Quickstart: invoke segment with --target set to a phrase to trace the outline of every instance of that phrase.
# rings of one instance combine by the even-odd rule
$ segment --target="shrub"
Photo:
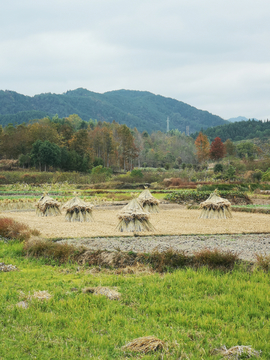
[[[112,170],[109,168],[105,168],[101,165],[99,165],[97,166],[92,168],[91,175],[91,180],[93,183],[104,182],[112,177]]]
[[[36,236],[40,234],[38,230],[32,230],[25,224],[16,221],[10,218],[0,218],[0,236],[10,239],[16,239],[22,241],[29,239],[31,235],[32,235]]]
[[[136,178],[143,178],[143,174],[141,170],[139,169],[133,169],[130,174],[131,177]]]
[[[204,201],[209,197],[212,192],[210,191],[199,191],[186,190],[182,191],[179,191],[168,194],[165,197],[165,199],[173,202],[180,203],[186,202],[189,201],[194,201],[198,203]],[[243,192],[239,191],[220,191],[219,193],[221,197],[225,198],[232,202],[233,203],[238,204],[242,203],[246,204],[250,204],[251,202],[250,198]]]
[[[184,251],[178,251],[173,249],[169,249],[163,252],[159,252],[155,250],[149,254],[138,254],[139,261],[146,264],[150,264],[155,271],[161,272],[170,271],[174,269],[184,267],[191,263],[191,257],[187,255]]]
[[[232,269],[237,260],[239,260],[239,255],[238,253],[234,253],[231,251],[226,251],[220,250],[216,248],[212,250],[207,248],[206,248],[202,250],[194,253],[194,260],[195,266],[206,266],[206,265],[210,268],[221,268]]]
[[[166,170],[169,170],[170,168],[170,164],[168,163],[167,162],[164,166]]]
[[[7,179],[6,178],[4,175],[0,175],[0,184],[6,184]]]
[[[262,176],[262,181],[270,181],[270,169],[268,169]]]
[[[104,162],[102,158],[98,157],[95,157],[95,159],[93,163],[93,166],[96,167],[102,165],[100,166],[104,166]]]
[[[236,169],[231,165],[230,165],[225,174],[224,177],[225,180],[233,180],[235,177]]]
[[[255,254],[255,255],[257,262],[258,267],[262,269],[267,272],[270,271],[270,255]]]
[[[256,169],[254,173],[252,175],[252,179],[259,182],[262,178],[263,174],[264,173],[260,170]]]
[[[23,250],[27,256],[32,256],[38,258],[42,257],[47,259],[56,261],[60,264],[67,262],[71,259],[75,260],[78,255],[85,251],[83,250],[79,251],[73,246],[66,244],[59,244],[54,242],[50,240],[42,240],[38,240],[30,241],[25,242]]]
[[[223,170],[223,165],[221,163],[217,163],[216,165],[215,163],[214,169],[214,173],[216,173],[223,172],[224,168]]]
[[[193,255],[189,255],[184,251],[169,249],[163,252],[159,252],[155,249],[150,253],[137,253],[132,251],[126,252],[110,252],[98,250],[96,251],[88,251],[83,248],[79,249],[71,245],[66,244],[56,243],[50,240],[34,240],[25,242],[23,251],[25,255],[40,258],[45,258],[49,264],[52,261],[58,265],[68,262],[113,268],[122,268],[128,266],[132,266],[140,264],[149,265],[156,271],[162,273],[189,266],[197,268],[202,266],[206,266],[212,269],[218,269],[225,270],[232,269],[237,261],[239,260],[238,255],[228,251],[221,251],[217,249],[212,250],[208,249],[201,250]]]

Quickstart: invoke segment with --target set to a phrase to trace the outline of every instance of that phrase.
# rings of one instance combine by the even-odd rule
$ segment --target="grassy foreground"
[[[270,274],[261,271],[247,272],[242,267],[227,273],[202,268],[196,271],[188,269],[165,274],[120,275],[103,272],[92,275],[86,269],[78,271],[75,265],[66,265],[61,267],[44,265],[42,260],[22,258],[21,253],[23,244],[18,242],[0,243],[0,262],[16,265],[20,271],[0,273],[0,360],[27,359],[133,359],[137,358],[150,359],[221,359],[221,355],[213,355],[212,350],[226,344],[227,348],[237,345],[250,345],[257,350],[262,350],[261,359],[270,359],[270,305]],[[144,355],[123,351],[121,347],[135,338],[149,335],[153,335],[166,342],[167,348],[156,353]],[[122,295],[121,301],[112,301],[103,296],[85,294],[80,291],[84,286],[103,286],[116,287]],[[16,303],[21,302],[20,291],[30,295],[39,290],[47,290],[53,297],[48,300],[32,300],[28,309],[17,308]],[[74,287],[78,288],[78,292],[70,291]]]

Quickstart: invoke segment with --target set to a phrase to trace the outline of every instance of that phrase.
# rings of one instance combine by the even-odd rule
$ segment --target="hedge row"
[[[224,184],[203,185],[199,187],[200,191],[213,191],[217,189],[221,191],[232,191],[236,188],[240,191],[253,191],[257,189],[266,190],[270,190],[270,184],[265,184],[253,183],[247,184],[249,183],[239,183],[235,184],[235,183],[228,184],[224,183]]]
[[[2,171],[0,174],[0,184],[13,184],[17,183],[38,184],[49,183],[62,182],[66,182],[76,184],[90,184],[92,181],[91,175],[85,175],[75,172],[35,172],[13,171]]]
[[[183,203],[190,202],[190,201],[199,203],[206,200],[210,195],[213,191],[191,191],[185,190],[187,191],[182,191],[174,192],[170,194],[169,194],[164,198],[167,200],[178,203]],[[246,193],[239,191],[219,191],[219,195],[223,198],[227,199],[233,203],[234,204],[250,204],[252,203],[250,199],[247,195]]]

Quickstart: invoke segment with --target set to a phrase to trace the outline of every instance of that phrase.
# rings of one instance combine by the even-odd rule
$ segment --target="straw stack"
[[[36,208],[36,214],[39,216],[54,216],[61,215],[60,207],[61,203],[57,201],[50,197],[46,194],[44,194],[39,200],[37,204],[35,204]]]
[[[159,207],[160,201],[154,197],[152,195],[148,189],[146,189],[139,195],[138,200],[143,208],[145,210],[149,212],[150,213],[158,213],[159,211]]]
[[[124,231],[131,232],[150,231],[154,231],[154,227],[149,221],[149,212],[144,211],[137,199],[133,199],[124,207],[118,215],[119,221],[120,219],[117,229],[122,232]]]
[[[163,349],[165,344],[164,341],[161,340],[153,336],[144,336],[146,337],[141,337],[133,340],[126,345],[121,348],[124,350],[128,350],[138,352],[147,353]]]
[[[62,208],[66,210],[66,214],[65,219],[66,221],[75,222],[75,221],[82,222],[88,222],[93,221],[92,212],[93,205],[91,204],[86,203],[76,196],[70,200],[65,204],[64,204]]]
[[[216,189],[209,197],[208,199],[200,204],[200,208],[202,208],[202,211],[199,218],[210,219],[223,219],[230,218],[232,217],[231,212],[231,203],[226,199],[219,197]]]

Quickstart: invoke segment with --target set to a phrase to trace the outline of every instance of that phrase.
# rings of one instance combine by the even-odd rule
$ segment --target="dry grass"
[[[121,294],[117,291],[115,289],[107,288],[109,287],[104,287],[98,286],[100,287],[89,287],[82,289],[82,292],[85,293],[91,293],[95,295],[103,295],[107,297],[108,299],[113,300],[120,300]]]
[[[159,214],[150,215],[150,221],[157,231],[141,232],[141,234],[150,235],[161,235],[202,234],[224,234],[247,233],[270,233],[270,226],[269,215],[265,214],[239,213],[234,213],[232,219],[199,219],[200,210],[189,210],[180,207],[169,210],[161,210]],[[45,238],[74,238],[98,236],[100,237],[126,235],[130,236],[130,232],[120,232],[116,230],[118,220],[117,216],[118,210],[108,208],[104,209],[96,209],[93,213],[95,221],[90,223],[73,223],[65,222],[65,216],[61,215],[57,217],[37,217],[34,212],[12,213],[13,220],[26,223],[32,228],[38,229]]]
[[[29,241],[25,242],[23,250],[25,255],[34,257],[39,258],[45,258],[50,259],[57,260],[59,264],[65,263],[69,261],[75,261],[79,255],[84,250],[79,250],[72,245],[64,244],[60,244],[50,241],[42,239],[36,238]]]
[[[246,359],[254,357],[259,357],[261,352],[259,351],[254,350],[251,346],[246,346],[240,345],[242,346],[235,346],[228,349],[224,345],[223,347],[219,349],[215,349],[215,353],[218,353],[227,358],[235,360],[242,359]]]
[[[239,260],[239,254],[237,253],[233,253],[232,251],[228,250],[226,251],[217,249],[217,248],[212,250],[206,248],[204,249],[194,253],[194,262],[195,266],[199,266],[198,267],[207,265],[210,268],[217,268],[232,269],[237,261]]]
[[[217,249],[212,250],[208,249],[201,250],[193,255],[187,255],[184,251],[180,251],[169,249],[163,252],[154,251],[150,253],[119,252],[111,252],[98,250],[94,251],[86,250],[82,248],[79,249],[70,245],[43,240],[28,241],[24,245],[24,252],[26,256],[30,256],[47,259],[49,263],[52,261],[58,264],[62,264],[67,262],[76,263],[85,266],[95,266],[112,269],[121,269],[115,273],[135,274],[141,271],[149,273],[153,271],[161,273],[171,271],[180,268],[189,267],[198,268],[203,266],[207,266],[211,269],[231,270],[239,260],[238,254],[234,254],[229,251],[224,251]],[[91,287],[88,292],[93,292]]]
[[[267,272],[270,271],[270,255],[262,254],[255,254],[255,255],[257,262],[258,267],[262,269]]]
[[[159,350],[162,350],[164,347],[164,342],[161,340],[153,336],[144,336],[146,337],[142,337],[135,339],[127,344],[123,347],[121,348],[124,350],[128,350],[132,351],[137,352],[147,353]]]
[[[0,236],[1,236],[8,239],[16,239],[21,241],[28,240],[32,235],[37,236],[41,233],[38,230],[34,229],[33,230],[27,225],[23,223],[16,221],[15,220],[11,218],[3,217],[4,218],[0,218]]]

